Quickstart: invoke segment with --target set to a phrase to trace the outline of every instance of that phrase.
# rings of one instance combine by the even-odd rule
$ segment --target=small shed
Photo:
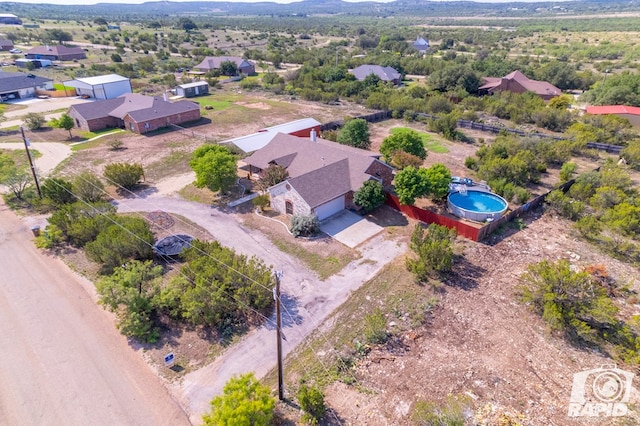
[[[205,81],[198,81],[195,82],[179,85],[176,88],[176,95],[188,98],[205,95],[209,94],[209,84]]]
[[[77,78],[73,80],[64,81],[63,84],[68,87],[74,87],[78,96],[88,96],[95,99],[112,99],[128,93],[132,93],[132,87],[129,78],[114,74],[83,78]]]

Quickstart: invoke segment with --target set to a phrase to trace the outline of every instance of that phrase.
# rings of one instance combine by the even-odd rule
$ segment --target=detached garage
[[[72,87],[76,89],[76,95],[87,97],[94,99],[113,99],[128,93],[132,93],[132,89],[130,79],[116,74],[110,74],[101,76],[82,78],[78,78],[74,80],[64,81],[63,84],[68,87]]]

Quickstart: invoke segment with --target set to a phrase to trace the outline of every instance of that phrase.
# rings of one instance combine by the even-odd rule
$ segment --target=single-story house
[[[197,96],[206,95],[209,93],[209,84],[205,81],[198,81],[190,83],[178,85],[176,88],[176,95],[184,97],[189,98]]]
[[[8,51],[14,48],[14,45],[12,41],[7,39],[0,39],[0,51]]]
[[[279,133],[283,133],[300,137],[310,137],[313,130],[315,130],[316,135],[320,134],[321,123],[313,118],[305,118],[262,129],[256,133],[219,142],[222,144],[232,144],[244,152],[249,153],[259,150],[265,146]]]
[[[52,61],[45,59],[15,59],[15,65],[19,68],[29,68],[29,64],[33,64],[33,69],[49,67],[53,65]]]
[[[372,179],[380,182],[385,188],[389,188],[393,179],[393,168],[381,161],[377,153],[359,149],[318,138],[313,131],[311,137],[305,138],[279,133],[264,147],[243,160],[249,166],[251,171],[261,174],[272,164],[284,167],[289,175],[286,180],[273,186],[268,189],[271,207],[275,210],[290,215],[306,215],[315,214],[320,221],[349,208],[354,208],[353,199],[354,192],[361,188],[364,182]]]
[[[69,47],[62,45],[51,46],[45,45],[47,46],[37,46],[29,50],[25,54],[26,59],[45,59],[63,61],[69,61],[81,59],[86,59],[86,53],[82,48],[76,47]]]
[[[430,47],[430,45],[428,41],[423,38],[419,36],[418,36],[415,42],[413,42],[413,47],[418,51],[422,53],[423,53],[427,52]]]
[[[201,63],[193,68],[205,73],[214,69],[219,69],[223,62],[230,62],[235,63],[239,74],[246,75],[255,75],[255,64],[252,62],[243,58],[234,56],[221,56],[215,57],[207,56]]]
[[[132,93],[132,86],[129,78],[114,74],[83,78],[77,78],[73,80],[63,81],[64,86],[75,88],[77,96],[87,96],[96,99],[113,99],[127,93]]]
[[[640,107],[629,106],[619,105],[610,105],[606,106],[586,106],[586,114],[601,115],[607,115],[612,114],[618,116],[622,118],[626,118],[633,126],[640,127]]]
[[[493,77],[484,77],[485,84],[479,87],[478,91],[479,95],[492,94],[503,91],[510,91],[516,93],[532,92],[539,96],[546,101],[562,94],[561,90],[550,83],[543,81],[532,80],[517,70],[501,78]]]
[[[396,85],[400,84],[403,76],[392,67],[384,67],[377,65],[362,65],[358,67],[349,72],[355,76],[357,80],[362,81],[366,79],[370,74],[373,74],[380,78],[380,80],[386,82],[390,82]]]
[[[76,127],[89,131],[120,127],[141,134],[172,125],[178,125],[200,119],[200,109],[198,104],[190,101],[169,102],[161,97],[152,97],[139,94],[128,93],[116,98],[74,105],[69,108],[68,113],[74,120]]]
[[[53,80],[35,75],[30,73],[16,72],[4,72],[0,72],[0,94],[2,97],[25,98],[35,97],[36,93],[36,90],[53,90]]]

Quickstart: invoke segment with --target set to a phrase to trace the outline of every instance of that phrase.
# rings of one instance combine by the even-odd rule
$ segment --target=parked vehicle
[[[20,49],[15,48],[8,51],[11,53],[22,53],[22,50]]]

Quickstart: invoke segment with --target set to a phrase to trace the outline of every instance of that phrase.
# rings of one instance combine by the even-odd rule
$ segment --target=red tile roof
[[[606,106],[590,106],[586,107],[586,112],[589,114],[599,115],[614,114],[621,114],[640,115],[640,107],[629,106],[621,105],[610,105]]]

